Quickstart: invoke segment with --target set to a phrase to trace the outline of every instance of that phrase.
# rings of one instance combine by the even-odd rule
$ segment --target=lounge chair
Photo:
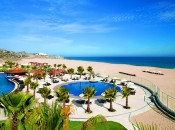
[[[89,103],[87,102],[89,101],[85,101],[85,104]],[[91,100],[90,103],[91,104],[92,104]]]
[[[77,100],[76,99],[76,103],[81,104],[85,104],[85,100],[81,99]]]
[[[69,103],[71,101],[68,99],[64,102]]]
[[[58,80],[54,80],[53,83],[58,83],[60,81]]]
[[[106,99],[98,99],[96,100],[100,103],[106,103]]]
[[[53,95],[49,95],[47,98],[50,100],[51,99],[55,97]]]

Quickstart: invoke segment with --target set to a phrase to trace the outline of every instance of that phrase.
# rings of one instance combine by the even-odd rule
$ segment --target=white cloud
[[[175,21],[175,10],[173,11],[169,11],[160,13],[159,16],[160,20],[169,21]]]
[[[57,27],[57,28],[62,30],[63,31],[67,33],[98,33],[109,32],[117,29],[115,28],[107,27],[107,26],[100,24],[88,25],[77,23],[69,23],[71,24],[66,24],[58,26]]]
[[[115,16],[114,15],[113,20],[116,22],[122,22],[127,21],[131,21],[135,19],[135,16],[132,14],[119,14]]]

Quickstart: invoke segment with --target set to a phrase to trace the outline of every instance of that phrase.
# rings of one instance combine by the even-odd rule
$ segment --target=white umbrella
[[[126,79],[122,79],[121,82],[127,82],[127,80]]]
[[[130,82],[126,85],[130,88],[136,88],[134,84],[135,83]]]
[[[57,79],[56,75],[54,78],[53,76],[53,79]]]
[[[102,96],[104,97],[105,95],[104,91],[101,95]]]
[[[102,73],[96,73],[95,75],[98,77],[107,78],[109,76]]]
[[[19,80],[24,81],[25,79],[26,78],[23,77],[19,78]]]
[[[115,77],[111,78],[114,80],[118,80],[120,78]]]
[[[84,96],[84,94],[82,93],[79,95],[82,99]]]

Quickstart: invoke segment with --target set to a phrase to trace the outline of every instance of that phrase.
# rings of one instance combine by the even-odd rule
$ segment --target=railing
[[[141,85],[146,87],[152,91],[153,93],[151,94],[155,95],[164,106],[173,112],[175,112],[175,98],[171,96],[170,96],[164,92],[163,91],[162,92],[160,88],[150,81],[145,79],[133,76],[125,75],[121,74],[117,74],[116,76],[122,79],[126,79],[133,82]]]

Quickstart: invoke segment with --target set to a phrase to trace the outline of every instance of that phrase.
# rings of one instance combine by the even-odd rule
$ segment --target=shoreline
[[[175,66],[173,67],[165,67],[150,65],[142,65],[127,63],[120,63],[114,62],[102,61],[92,60],[94,59],[90,60],[83,59],[82,60],[81,57],[70,58],[72,57],[68,58],[70,57],[66,57],[63,59],[72,60],[83,61],[92,62],[105,63],[114,64],[125,65],[129,65],[143,67],[141,66],[146,67],[146,66],[149,67],[153,67],[157,68],[168,69],[175,70]],[[82,57],[84,58],[175,58],[175,57]],[[77,58],[80,58],[81,59],[75,59]],[[140,62],[142,62],[141,60]]]
[[[112,77],[117,77],[117,74],[121,71],[129,73],[133,73],[136,74],[136,77],[141,78],[148,80],[149,80],[159,86],[160,89],[164,92],[171,96],[174,96],[175,90],[175,79],[174,81],[175,70],[161,68],[144,66],[137,66],[122,64],[114,64],[98,62],[82,61],[78,60],[60,59],[46,59],[37,58],[33,59],[23,59],[17,63],[23,64],[27,64],[32,61],[34,62],[38,62],[42,63],[46,62],[51,65],[53,66],[55,64],[64,64],[68,67],[66,68],[74,68],[76,73],[76,71],[78,66],[83,66],[85,70],[86,73],[88,71],[86,70],[88,66],[92,66],[95,73],[102,72],[111,76]],[[137,115],[132,116],[132,119],[136,119],[139,121],[145,122],[151,124],[152,124],[152,122],[157,123],[161,122],[159,120],[160,118],[162,120],[161,123],[167,125],[171,125],[174,129],[174,124],[172,124],[172,121],[161,115],[157,113],[152,109],[148,111],[146,111]],[[162,71],[165,75],[158,75],[147,73],[142,72],[143,70],[147,70],[145,69],[155,70],[157,71],[158,70]],[[134,102],[133,105],[138,104]],[[40,99],[41,102],[44,99]]]
[[[140,65],[140,66],[139,65],[127,64],[113,63],[108,62],[96,61],[92,61],[82,60],[70,59],[66,59],[65,57],[65,60],[76,61],[89,62],[101,63],[115,65],[124,65],[128,66],[126,65],[130,66],[141,67],[155,68],[161,69],[174,70],[175,70],[175,68],[166,68],[151,66],[144,66]]]

